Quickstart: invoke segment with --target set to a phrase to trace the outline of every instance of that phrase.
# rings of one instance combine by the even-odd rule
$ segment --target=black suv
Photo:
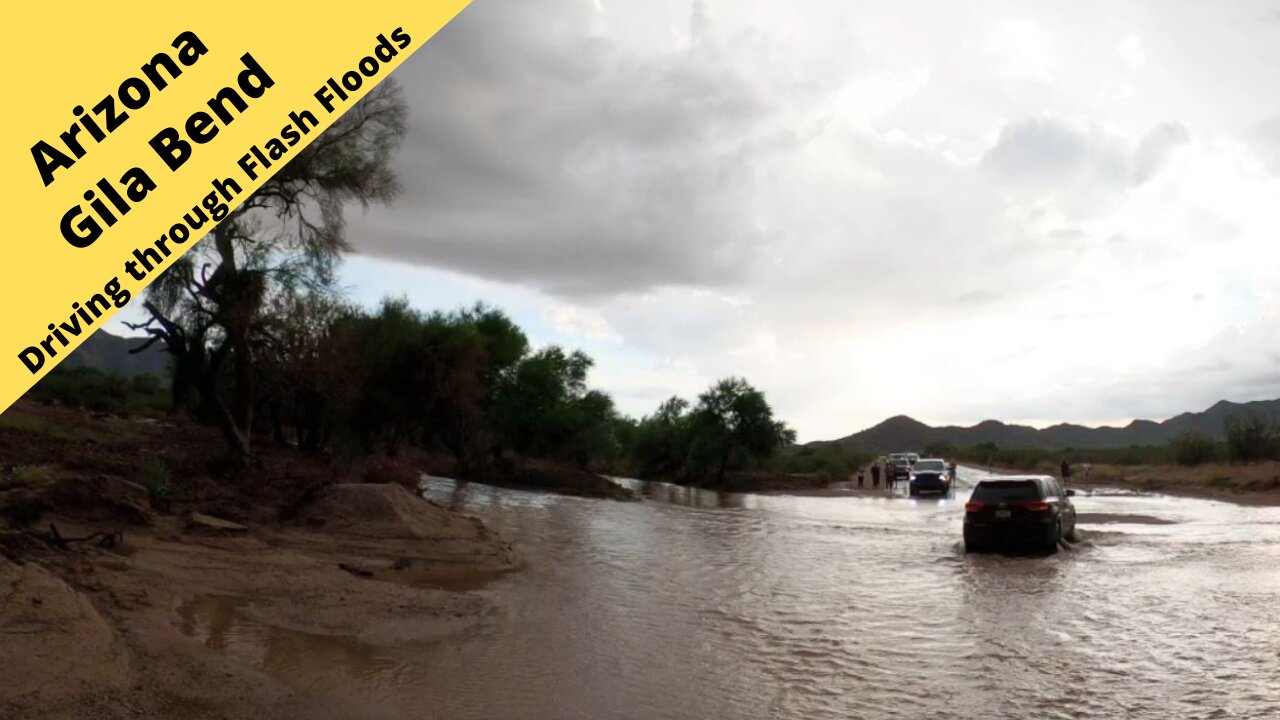
[[[966,505],[963,531],[966,552],[985,552],[1002,543],[1027,545],[1050,554],[1056,552],[1060,539],[1075,534],[1076,512],[1071,499],[1075,491],[1064,490],[1056,478],[1045,476],[1010,476],[996,479],[984,480],[976,486]]]

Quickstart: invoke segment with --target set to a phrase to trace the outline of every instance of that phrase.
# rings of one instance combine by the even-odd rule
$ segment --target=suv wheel
[[[1046,542],[1045,551],[1050,555],[1054,554],[1058,551],[1062,536],[1061,520],[1060,519],[1055,522],[1053,529],[1052,534],[1046,537]]]

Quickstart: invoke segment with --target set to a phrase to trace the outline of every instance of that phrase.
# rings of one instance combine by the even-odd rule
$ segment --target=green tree
[[[425,319],[403,299],[384,299],[377,314],[354,314],[339,321],[335,327],[340,347],[349,348],[358,354],[358,361],[346,381],[359,389],[346,423],[347,432],[368,452],[380,446],[390,455],[395,456],[403,444],[419,437],[425,417],[424,406],[432,396],[430,365],[424,358]]]
[[[501,311],[481,304],[446,315],[438,314],[432,318],[439,326],[437,333],[439,351],[431,354],[438,366],[432,374],[435,379],[435,398],[430,406],[429,431],[434,439],[452,452],[457,460],[460,474],[466,477],[477,464],[487,462],[499,443],[498,429],[495,425],[495,403],[501,389],[511,386],[517,368],[530,349],[525,333]]]
[[[524,357],[499,384],[495,391],[493,411],[495,424],[498,430],[498,449],[508,448],[523,456],[536,457],[555,456],[562,445],[579,428],[578,405],[587,393],[586,376],[593,363],[590,357],[579,351],[568,353],[555,345]]]
[[[654,413],[641,419],[633,431],[630,452],[637,471],[643,477],[675,476],[684,473],[689,459],[689,402],[679,397],[672,397],[662,403]]]
[[[570,403],[562,449],[557,453],[564,459],[572,461],[585,470],[597,464],[609,464],[620,455],[621,445],[616,433],[618,416],[612,398],[599,390],[589,390],[580,396],[572,399]]]
[[[1202,433],[1191,431],[1185,431],[1169,441],[1170,453],[1176,463],[1187,466],[1193,466],[1218,460],[1221,454],[1219,443]]]
[[[484,462],[495,441],[492,413],[496,390],[510,378],[520,360],[527,352],[528,342],[523,332],[501,311],[479,304],[451,313],[435,313],[426,320],[424,342],[421,348],[421,359],[427,366],[425,442],[444,446],[455,456],[460,476],[469,476],[477,464]]]
[[[362,356],[341,347],[333,331],[341,319],[352,316],[356,311],[347,302],[328,292],[303,290],[283,292],[274,297],[266,315],[265,326],[273,341],[268,352],[260,356],[258,369],[265,403],[270,415],[272,433],[278,444],[288,445],[288,430],[292,430],[297,447],[310,451],[319,451],[326,448],[344,416],[349,413],[354,400],[350,379],[355,375],[354,364]]]
[[[774,420],[772,410],[763,393],[751,386],[743,379],[734,377],[722,380],[700,395],[693,411],[690,424],[693,438],[691,452],[700,472],[713,471],[718,482],[722,482],[731,461],[738,457],[748,461],[768,458],[777,450],[795,441],[795,433],[780,422]]]
[[[1267,418],[1256,412],[1248,412],[1240,414],[1233,414],[1226,417],[1224,423],[1228,452],[1231,459],[1238,462],[1250,462],[1269,458],[1276,454],[1277,436],[1276,430]]]

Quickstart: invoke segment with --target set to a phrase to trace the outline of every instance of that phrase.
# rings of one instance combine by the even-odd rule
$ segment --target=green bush
[[[1188,431],[1181,434],[1170,441],[1170,451],[1176,463],[1186,466],[1193,466],[1217,461],[1221,459],[1223,455],[1221,444],[1204,434],[1192,431]]]
[[[154,509],[164,512],[169,511],[175,493],[170,481],[170,471],[167,465],[162,460],[154,459],[144,464],[140,470],[137,479],[138,484],[147,490],[151,505]]]
[[[95,368],[58,366],[53,369],[28,392],[27,397],[44,402],[55,402],[65,405],[84,408],[92,411],[117,413],[162,411],[168,408],[170,397],[160,378],[148,374],[140,375],[131,379],[115,373],[105,373]]]
[[[1241,414],[1234,414],[1227,417],[1223,423],[1227,439],[1227,448],[1230,459],[1236,462],[1249,462],[1280,457],[1280,443],[1277,428],[1262,415],[1252,412]]]
[[[776,455],[769,463],[768,468],[777,472],[802,474],[825,473],[835,477],[845,477],[857,473],[859,469],[866,468],[876,458],[868,451],[850,449],[837,443],[826,443],[818,445],[810,445],[800,446]]]

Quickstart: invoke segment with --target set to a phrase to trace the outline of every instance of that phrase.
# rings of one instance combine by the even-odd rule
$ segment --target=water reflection
[[[640,493],[642,497],[659,502],[690,507],[709,508],[746,508],[752,506],[751,499],[755,496],[739,493],[724,493],[712,490],[653,481],[643,481],[615,478],[615,482]]]
[[[249,606],[248,600],[222,595],[204,595],[195,598],[177,608],[180,631],[237,660],[304,687],[335,679],[367,681],[392,677],[405,666],[405,661],[384,648],[346,637],[305,633],[255,622],[242,611]]]

